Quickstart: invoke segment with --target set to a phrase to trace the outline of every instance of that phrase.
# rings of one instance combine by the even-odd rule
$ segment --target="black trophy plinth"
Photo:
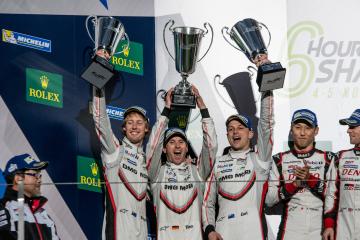
[[[95,55],[92,60],[90,64],[81,75],[82,78],[98,88],[103,88],[106,83],[114,76],[114,66],[112,65],[105,59],[96,55]]]
[[[286,70],[287,69],[283,68],[279,61],[275,63],[269,63],[261,65],[258,68],[257,78],[256,81],[259,87],[259,91],[262,92],[270,90],[278,89],[283,87],[285,78]]]

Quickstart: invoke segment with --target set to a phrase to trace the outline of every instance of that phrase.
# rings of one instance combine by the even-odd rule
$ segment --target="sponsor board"
[[[96,160],[92,158],[81,156],[77,156],[77,180],[79,184],[77,185],[79,189],[101,193],[102,192],[101,188],[100,169],[100,168],[96,162]]]
[[[138,75],[143,75],[143,45],[139,43],[135,42],[130,42],[129,47],[130,48],[126,48],[127,43],[128,42],[124,40],[119,42],[116,52],[121,52],[122,50],[122,53],[116,54],[111,58],[110,63],[114,65],[115,69],[116,70],[130,73]]]
[[[63,108],[63,79],[62,75],[57,74],[43,71],[36,69],[30,68],[26,68],[26,100],[30,102],[37,103],[59,108]]]
[[[289,28],[287,36],[288,44],[288,53],[289,67],[296,74],[292,74],[291,86],[288,86],[281,90],[280,95],[291,98],[302,96],[306,93],[314,99],[360,99],[360,89],[359,85],[360,79],[360,42],[356,39],[336,39],[332,36],[332,30],[315,21],[300,21]]]
[[[51,52],[51,40],[44,39],[42,38],[29,35],[9,30],[3,29],[2,30],[2,41],[5,42],[13,44],[31,48],[47,52]]]
[[[106,111],[108,115],[108,117],[114,119],[119,120],[123,120],[125,109],[112,106],[106,106]]]

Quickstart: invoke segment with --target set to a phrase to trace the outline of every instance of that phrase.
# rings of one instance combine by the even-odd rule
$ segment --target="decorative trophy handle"
[[[221,78],[222,77],[218,74],[214,76],[214,87],[217,93],[220,97],[226,104],[232,108],[236,109],[234,105],[228,102],[220,93],[217,87],[217,84],[224,85],[222,84],[224,83],[220,82]],[[219,79],[218,80],[218,81],[215,80]]]
[[[256,68],[252,66],[248,66],[247,69],[249,72],[250,77],[252,80],[252,78],[255,74],[256,72],[257,74],[257,69]]]
[[[96,44],[95,41],[90,32],[89,29],[88,24],[89,26],[89,21],[91,18],[95,18],[91,20],[94,26],[95,26],[97,19],[98,18],[94,15],[90,15],[92,16],[88,16],[85,21],[85,26],[89,37],[92,41],[95,45]]]
[[[258,22],[258,24],[266,28],[267,31],[269,35],[269,38],[268,43],[266,48],[268,48],[270,44],[271,40],[271,34],[267,26],[264,24],[260,22]]]
[[[169,29],[172,33],[173,31],[173,29],[171,28],[175,23],[176,22],[172,19],[170,19],[165,25],[163,31],[163,39],[165,46],[166,49],[168,53],[175,62],[175,59],[170,52],[166,43],[165,32],[166,28],[169,23],[171,23],[171,27],[170,25]]]
[[[114,55],[117,54],[118,54],[122,53],[128,49],[129,49],[129,45],[130,41],[128,36],[125,32],[124,34],[124,38],[127,40],[127,44],[125,48],[123,48],[123,50],[119,52],[115,52]]]
[[[224,39],[233,47],[238,50],[242,52],[246,55],[245,51],[244,51],[238,47],[233,44],[230,40],[228,40],[224,33],[225,30],[225,32],[228,36],[232,36],[231,35],[229,32],[229,28],[225,26],[226,27],[223,27],[221,31]]]
[[[156,101],[158,98],[160,94],[160,98],[164,100],[165,100],[166,95],[167,91],[164,89],[160,89],[156,94]],[[161,111],[157,103],[157,100],[156,103],[156,107],[158,112],[161,113]]]
[[[208,48],[204,54],[197,62],[199,62],[206,56],[209,51],[211,47],[213,42],[213,38],[214,34],[212,26],[211,27],[210,23],[206,22],[204,24],[204,29],[205,27],[206,31],[203,35],[204,37],[207,33],[208,35],[209,29],[207,27],[208,25],[211,31],[211,40],[210,44]]]

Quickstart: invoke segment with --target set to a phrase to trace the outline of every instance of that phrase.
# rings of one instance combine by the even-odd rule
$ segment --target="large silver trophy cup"
[[[85,25],[89,36],[95,46],[94,49],[94,56],[91,63],[81,76],[84,79],[89,82],[96,87],[101,88],[113,77],[114,73],[114,66],[109,63],[109,60],[113,55],[121,53],[128,48],[129,44],[129,39],[125,31],[123,24],[117,19],[113,17],[109,16],[103,17],[89,16],[86,20]],[[115,52],[117,47],[120,40],[125,38],[127,39],[127,47],[123,48],[122,52]],[[89,22],[93,23],[92,24],[92,30],[94,33],[94,38],[89,29]]]
[[[223,27],[222,32],[224,39],[232,46],[245,54],[249,60],[253,63],[255,63],[258,68],[257,78],[256,81],[259,87],[259,91],[264,91],[276,89],[283,87],[285,77],[286,69],[281,66],[280,62],[272,63],[267,59],[268,53],[267,49],[269,45],[271,40],[271,36],[270,32],[266,26],[262,23],[250,18],[248,18],[238,22],[232,27],[230,32],[228,27]],[[261,32],[263,26],[268,32],[269,36],[269,40],[267,45],[265,45]],[[230,36],[232,41],[228,40],[226,35]],[[236,45],[232,44],[235,43]]]
[[[191,27],[178,27],[172,28],[175,23],[174,20],[169,20],[164,27],[163,32],[163,38],[165,46],[167,51],[171,57],[175,62],[176,69],[181,75],[182,81],[175,86],[172,101],[172,107],[179,108],[195,108],[196,106],[195,96],[191,93],[191,84],[187,80],[190,74],[194,72],[196,67],[196,63],[202,60],[208,52],[212,44],[213,38],[213,29],[209,23],[203,23],[206,31],[199,28]],[[211,31],[211,40],[210,44],[208,48],[202,57],[198,60],[199,51],[201,43],[202,38],[208,33],[208,26]],[[173,33],[174,41],[174,45],[175,57],[171,54],[166,43],[165,36],[165,30],[169,24],[171,24],[168,29]]]

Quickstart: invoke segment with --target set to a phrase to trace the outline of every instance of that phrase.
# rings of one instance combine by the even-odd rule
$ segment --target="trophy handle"
[[[260,22],[258,22],[258,24],[266,28],[267,31],[269,35],[269,41],[268,39],[267,49],[269,47],[271,40],[271,34],[267,26],[264,24]]]
[[[229,28],[225,26],[226,27],[223,27],[221,31],[224,39],[233,47],[238,50],[242,52],[246,55],[246,53],[238,47],[236,46],[231,42],[229,41],[231,40],[228,40],[225,34],[229,35],[228,36],[232,35],[229,33]]]
[[[165,99],[167,92],[165,89],[160,89],[156,94],[156,101],[158,98],[160,94],[160,98],[164,100],[165,100]],[[161,113],[161,111],[157,103],[157,100],[156,103],[156,107],[158,112]]]
[[[199,62],[206,56],[210,49],[213,43],[213,38],[214,34],[212,26],[211,27],[210,23],[206,22],[204,24],[204,29],[205,27],[206,31],[203,35],[204,37],[209,31],[210,30],[206,27],[209,26],[211,33],[211,40],[210,44],[208,48],[204,54],[197,62]]]
[[[90,15],[92,16],[88,16],[85,21],[85,25],[87,32],[88,35],[94,44],[95,44],[95,41],[91,34],[88,26],[89,25],[89,21],[92,17],[93,18],[95,19],[91,20],[94,25],[95,25],[96,21],[97,21],[97,17],[94,15]]]
[[[221,78],[222,77],[218,74],[214,76],[214,87],[216,91],[216,92],[225,103],[232,108],[236,109],[234,105],[228,102],[220,93],[217,87],[217,84],[224,85],[222,84],[224,83],[220,82]],[[217,80],[218,78],[218,82]]]
[[[125,48],[123,48],[123,50],[119,52],[116,52],[112,55],[120,54],[124,52],[125,50],[129,49],[129,47],[130,41],[128,36],[125,32],[124,35],[124,36],[127,41],[127,44]]]
[[[175,59],[170,52],[166,43],[165,32],[166,28],[169,23],[171,23],[171,24],[169,28],[170,31],[173,32],[173,29],[171,28],[175,23],[176,22],[172,19],[170,19],[165,25],[163,31],[163,39],[165,46],[166,49],[171,58],[175,61]]]
[[[251,80],[257,71],[257,69],[256,68],[252,66],[248,66],[247,69],[249,72],[249,73]]]

